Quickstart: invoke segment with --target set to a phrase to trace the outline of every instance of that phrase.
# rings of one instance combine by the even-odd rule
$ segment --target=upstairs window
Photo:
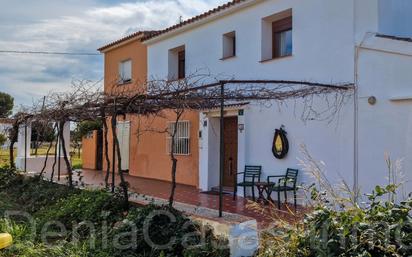
[[[223,54],[222,59],[225,59],[236,56],[236,34],[234,30],[233,32],[227,33],[223,35]]]
[[[186,69],[185,60],[185,50],[183,50],[178,52],[178,79],[184,79],[185,77],[185,67]]]
[[[119,63],[119,82],[120,84],[129,83],[132,81],[132,61],[130,60],[126,60]]]
[[[288,56],[292,55],[292,17],[288,17],[288,18],[283,19],[272,23],[272,58],[276,58]]]
[[[190,122],[188,121],[181,121],[177,123],[176,130],[177,128],[175,137],[173,150],[174,154],[179,155],[189,155],[190,153]],[[167,149],[167,152],[169,155],[172,149],[172,136],[174,132],[176,122],[170,122],[168,125]]]
[[[168,70],[168,74],[169,80],[184,79],[186,76],[186,55],[185,46],[182,46],[169,50]]]
[[[265,61],[274,59],[282,57],[291,56],[293,52],[293,24],[292,9],[289,9],[282,12],[271,15],[262,19],[262,52],[261,61]]]

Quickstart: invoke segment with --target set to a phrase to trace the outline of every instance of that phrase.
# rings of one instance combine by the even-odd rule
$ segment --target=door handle
[[[233,175],[233,171],[232,167],[233,163],[232,165],[233,159],[231,156],[229,159],[229,173],[231,177]]]

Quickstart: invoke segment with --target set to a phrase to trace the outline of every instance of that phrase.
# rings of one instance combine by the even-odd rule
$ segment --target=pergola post
[[[24,172],[27,172],[27,160],[28,154],[30,154],[30,152],[28,153],[27,150],[28,143],[27,141],[30,141],[30,144],[28,145],[31,145],[31,137],[30,140],[27,139],[27,131],[28,129],[27,124],[25,124],[24,129],[24,150],[25,148],[24,155]],[[29,150],[30,151],[30,147]]]
[[[70,122],[65,122],[63,126],[63,134],[64,140],[65,145],[63,146],[61,141],[59,137],[57,140],[57,152],[58,160],[57,158],[58,164],[58,181],[60,181],[61,173],[61,158],[64,158],[63,147],[65,147],[66,153],[70,153]],[[67,166],[66,169],[67,171]]]
[[[115,139],[113,136],[112,141],[112,193],[116,192],[115,191],[115,180],[116,154],[116,150]],[[116,99],[114,99],[114,111],[113,115],[116,116],[110,120],[112,121],[111,124],[112,130],[116,128],[117,126],[117,112],[116,103]]]
[[[224,163],[225,159],[224,144],[224,87],[225,83],[221,83],[221,88],[220,115],[220,162],[219,183],[219,217],[223,217],[223,190],[224,170]]]
[[[21,170],[27,171],[27,160],[30,156],[31,134],[31,124],[29,124],[25,123],[25,124],[20,125],[18,131],[17,154],[16,163],[16,167]]]

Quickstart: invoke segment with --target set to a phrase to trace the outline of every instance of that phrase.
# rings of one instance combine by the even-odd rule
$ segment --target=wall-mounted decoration
[[[287,137],[287,133],[282,126],[280,129],[276,129],[276,130],[273,141],[272,150],[273,154],[277,159],[281,159],[285,158],[288,153],[289,149],[289,143]]]
[[[374,96],[370,96],[368,99],[368,103],[371,105],[375,105],[377,101],[377,98]]]

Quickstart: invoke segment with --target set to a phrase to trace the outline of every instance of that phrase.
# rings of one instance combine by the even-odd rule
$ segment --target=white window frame
[[[273,55],[273,22],[275,22],[292,16],[293,21],[293,9],[289,9],[273,14],[269,16],[262,18],[261,23],[261,61],[259,62],[264,62],[272,60],[280,59],[283,57],[278,57],[274,58]],[[289,57],[293,56],[293,23],[292,26],[292,54],[284,56],[285,57]]]
[[[189,120],[178,121],[178,126],[177,128],[178,130],[175,137],[175,149],[174,154],[177,155],[187,156],[191,154],[191,150],[190,146],[191,142],[191,136],[190,132],[191,128],[191,124]],[[176,122],[168,122],[167,125],[167,131],[168,131],[166,139],[166,152],[169,156],[171,152],[172,140],[172,135],[175,123]]]
[[[132,82],[132,61],[131,59],[127,59],[122,61],[119,63],[119,84],[123,84]],[[126,68],[129,69],[128,74],[126,72],[128,71],[125,71]]]
[[[233,31],[225,34],[223,34],[222,38],[223,48],[221,61],[232,57],[236,57],[237,46],[236,37],[236,31]]]
[[[179,52],[184,51],[186,56],[185,59],[185,65],[184,69],[186,74],[187,68],[187,54],[185,45],[182,45],[168,50],[168,80],[172,81],[180,79],[179,78]]]

